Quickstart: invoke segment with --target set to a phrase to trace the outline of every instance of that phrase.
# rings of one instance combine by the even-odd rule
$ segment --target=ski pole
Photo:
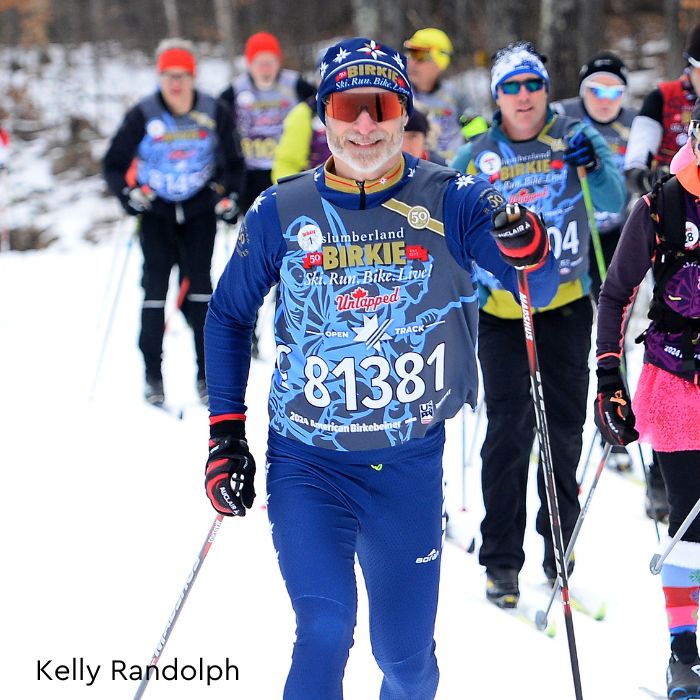
[[[165,320],[164,323],[164,333],[167,332],[173,317],[177,311],[181,310],[190,287],[190,278],[186,275],[182,277],[179,288],[175,307]]]
[[[219,531],[224,516],[218,513],[208,532],[204,543],[195,561],[162,634],[153,653],[149,666],[156,666],[191,590],[203,563]],[[150,678],[150,673],[148,668],[137,689],[134,700],[139,700],[143,695]]]
[[[516,268],[531,386],[536,419],[536,427],[542,458],[545,488],[560,588],[576,700],[583,699],[568,583],[568,577],[560,518],[556,491],[556,487],[546,417],[541,376],[537,352],[527,276],[527,271]],[[506,214],[511,220],[517,211],[516,205],[507,205]]]
[[[583,484],[590,462],[590,461],[595,444],[600,434],[596,426],[596,428],[591,439],[591,440],[584,463],[584,465],[580,476],[578,479],[579,488]]]
[[[591,501],[599,480],[611,451],[612,445],[608,443],[605,447],[585,501],[577,519],[575,526],[569,541],[565,555],[565,560],[568,564],[572,556],[575,543],[589,508]],[[538,629],[542,630],[546,629],[548,616],[559,588],[556,583],[552,588],[547,606],[544,610],[537,611],[535,618],[535,622]]]
[[[637,446],[642,466],[643,473],[645,478],[645,483],[647,494],[651,494],[651,480],[650,469],[645,460],[641,446],[637,441]],[[661,539],[659,527],[659,519],[657,516],[656,510],[652,508],[654,526],[657,539],[657,543],[661,543]]]
[[[467,406],[466,404],[462,406],[461,415],[461,454],[462,458],[461,481],[461,511],[466,511],[466,478],[467,456],[467,428],[466,424],[467,420]]]
[[[577,172],[580,183],[587,215],[588,221],[601,283],[605,281],[607,271],[599,232],[595,218],[595,212],[590,192],[585,166],[577,166]]]
[[[0,164],[0,252],[7,252],[11,250],[11,242],[10,223],[8,220],[9,206],[6,198],[8,190],[7,173],[7,168]],[[2,145],[1,137],[0,139],[0,145]]]
[[[595,218],[595,212],[590,192],[585,166],[577,166],[577,172],[581,187],[598,269],[601,283],[605,281],[607,274],[607,270],[598,228]],[[651,485],[649,472],[641,447],[637,442],[637,448],[646,484],[647,492],[649,492]],[[626,330],[636,299],[636,293],[625,320],[624,330]],[[658,519],[655,513],[653,519],[658,543],[660,541],[660,535]],[[621,362],[621,371],[624,379],[626,377],[626,371],[624,351],[624,341]],[[582,475],[582,479],[586,472],[590,455],[590,450]]]
[[[98,309],[100,309],[95,327],[100,328],[107,310],[114,284],[114,279],[117,273],[122,252],[122,248],[124,243],[128,246],[130,238],[137,232],[131,230],[130,221],[131,217],[127,217],[122,219],[116,229],[114,236],[114,249],[111,258],[103,295]],[[121,235],[126,231],[126,239]]]
[[[624,338],[633,312],[637,297],[637,290],[635,292],[624,320],[623,331],[622,353],[620,359],[620,370],[623,383],[628,394],[630,394],[627,378],[627,372],[625,346]],[[636,446],[645,481],[646,488],[648,495],[651,491],[651,480],[648,466],[645,459],[640,443],[637,441]],[[657,542],[661,541],[659,526],[659,520],[654,510],[653,520]]]
[[[699,498],[678,529],[676,533],[662,552],[653,555],[650,562],[650,569],[652,574],[656,575],[660,573],[664,562],[672,550],[688,529],[700,512],[700,498]]]
[[[98,356],[92,383],[89,395],[89,401],[93,400],[98,379],[105,351],[110,334],[123,283],[128,265],[131,251],[133,247],[134,235],[128,239],[127,247],[113,300]]]
[[[468,410],[466,404],[462,409],[462,493],[461,510],[466,511],[466,472],[467,468],[473,465],[475,448],[477,442],[477,438],[484,410],[484,402],[481,398],[477,403],[476,407],[470,412],[477,417],[472,435],[472,442],[467,449],[467,428],[466,423]]]

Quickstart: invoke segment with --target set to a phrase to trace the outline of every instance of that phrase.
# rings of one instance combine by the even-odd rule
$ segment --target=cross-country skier
[[[267,32],[258,32],[247,39],[244,51],[247,71],[233,81],[219,96],[230,105],[241,140],[247,167],[245,185],[240,202],[241,211],[245,214],[260,193],[272,184],[271,171],[275,150],[282,134],[284,120],[294,106],[315,94],[315,88],[296,71],[282,67],[283,54],[278,38]]]
[[[443,80],[444,74],[450,63],[453,52],[453,45],[447,34],[438,28],[431,27],[418,30],[404,43],[408,57],[407,70],[413,86],[416,108],[426,114],[431,127],[431,137],[440,156],[447,160],[451,159],[456,151],[464,142],[460,118],[466,113],[471,113],[467,99],[456,87]],[[483,123],[483,118],[471,115]]]
[[[104,178],[128,214],[139,217],[139,237],[144,257],[142,283],[144,290],[139,345],[145,362],[145,399],[151,403],[161,406],[165,399],[161,367],[164,329],[164,312],[171,269],[175,264],[180,268],[181,292],[185,292],[181,308],[193,331],[197,362],[197,390],[202,401],[207,401],[203,338],[204,322],[212,289],[210,273],[217,217],[234,224],[238,215],[236,201],[244,173],[243,159],[228,107],[220,101],[195,89],[196,60],[192,43],[181,39],[167,39],[160,43],[156,53],[159,89],[128,111],[103,160]]]
[[[496,53],[491,72],[492,95],[499,108],[490,129],[461,148],[452,165],[463,172],[489,178],[508,202],[525,204],[544,217],[559,265],[560,285],[552,302],[535,310],[534,319],[562,529],[567,544],[580,511],[576,473],[582,445],[582,431],[586,417],[592,313],[588,268],[590,233],[577,166],[585,167],[595,209],[615,213],[625,204],[624,186],[604,138],[591,126],[573,118],[554,114],[548,106],[549,76],[542,57],[529,42],[515,42]],[[488,425],[482,452],[482,490],[486,512],[481,527],[480,563],[487,568],[486,598],[503,607],[516,607],[519,597],[518,574],[525,561],[523,544],[526,522],[526,488],[535,423],[521,310],[510,294],[491,275],[480,274],[479,357],[483,374]],[[556,578],[555,556],[547,507],[542,469],[538,470],[538,486],[541,504],[536,521],[537,530],[544,538],[543,572],[553,582]]]
[[[657,454],[666,485],[670,509],[668,537],[672,537],[700,496],[700,232],[700,102],[696,104],[688,130],[695,159],[636,203],[625,226],[599,300],[597,340],[598,389],[594,407],[596,423],[605,439],[613,445],[627,444],[637,439],[650,443]],[[696,634],[700,588],[700,522],[696,519],[668,556],[661,570],[671,641],[671,655],[668,668],[668,697],[678,699],[700,697],[699,663]],[[648,314],[652,322],[644,334],[645,354],[640,378],[632,404],[619,373],[624,315],[649,268],[653,269],[655,286]]]
[[[528,267],[535,305],[547,304],[559,280],[540,221],[524,208],[518,221],[506,224],[502,197],[483,181],[402,153],[402,130],[413,109],[413,95],[401,53],[372,39],[352,38],[330,47],[322,63],[317,109],[326,126],[332,156],[323,166],[283,181],[260,195],[245,217],[236,250],[213,295],[205,329],[211,417],[210,455],[206,466],[206,491],[215,509],[226,515],[244,515],[253,502],[255,465],[245,438],[245,399],[254,315],[271,286],[279,283],[275,319],[277,358],[270,391],[267,466],[268,516],[281,570],[296,615],[297,635],[284,700],[341,700],[343,671],[352,645],[356,614],[355,555],[362,566],[369,597],[372,650],[383,673],[381,700],[429,700],[434,698],[439,677],[433,639],[443,535],[442,457],[445,419],[456,414],[465,402],[474,404],[477,386],[475,344],[477,299],[471,275],[474,261],[493,272],[514,295],[517,289],[516,272],[506,261]]]
[[[621,58],[612,52],[604,51],[590,58],[580,69],[579,96],[551,104],[553,110],[592,124],[606,140],[620,173],[624,175],[624,163],[631,123],[638,112],[622,104],[627,90],[628,70]],[[595,212],[596,219],[606,270],[612,259],[627,213],[626,208],[618,212]],[[649,467],[650,482],[646,497],[648,516],[657,519],[665,519],[668,515],[668,506],[663,481],[656,462]],[[625,472],[631,468],[631,459],[625,447],[617,445],[613,447],[606,466]],[[591,292],[596,301],[600,292],[601,280],[594,250],[592,245],[589,251],[589,274],[591,278]]]
[[[700,22],[691,29],[683,55],[688,64],[679,78],[661,83],[646,96],[638,116],[633,120],[624,167],[630,190],[638,194],[643,194],[650,191],[654,182],[668,172],[671,159],[687,140],[687,128],[696,98],[700,91]]]
[[[621,58],[612,52],[604,51],[590,58],[581,68],[579,74],[579,96],[551,104],[553,111],[579,120],[592,125],[605,139],[612,153],[614,161],[621,175],[624,174],[624,160],[631,124],[638,111],[623,105],[627,89],[628,70]],[[614,212],[596,212],[595,216],[606,266],[610,264],[626,215],[626,209]],[[595,300],[599,296],[601,281],[593,247],[590,246],[588,271],[591,278],[591,292]]]
[[[234,117],[235,127],[240,135],[246,164],[246,176],[240,200],[241,211],[244,215],[260,193],[272,184],[271,173],[275,152],[282,134],[284,120],[294,106],[313,96],[316,91],[297,71],[282,68],[283,53],[278,38],[267,32],[259,32],[250,36],[246,42],[244,52],[247,70],[222,92],[220,96],[231,108]],[[258,357],[258,336],[255,332],[252,339],[254,356]]]

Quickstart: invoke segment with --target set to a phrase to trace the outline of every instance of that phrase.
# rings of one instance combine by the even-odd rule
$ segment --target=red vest
[[[692,86],[685,75],[676,80],[660,83],[658,87],[662,94],[663,100],[663,135],[659,149],[655,156],[656,167],[663,166],[669,166],[672,159],[680,147],[684,145],[687,139],[687,131],[696,97]]]

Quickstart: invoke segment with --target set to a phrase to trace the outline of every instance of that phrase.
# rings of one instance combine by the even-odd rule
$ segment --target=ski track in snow
[[[136,346],[140,299],[140,252],[132,249],[93,401],[87,401],[115,285],[126,249],[127,223],[101,245],[79,243],[40,252],[0,254],[0,330],[2,345],[0,416],[3,487],[0,492],[5,570],[1,600],[4,640],[3,696],[17,700],[104,700],[132,698],[138,682],[110,678],[113,659],[144,666],[149,661],[215,514],[203,493],[203,477],[208,432],[206,409],[196,406],[194,359],[190,332],[179,315],[166,336],[164,378],[169,402],[189,406],[182,422],[142,404],[142,362]],[[267,421],[266,402],[273,352],[270,306],[264,312],[263,360],[253,362],[250,380],[248,434],[258,465],[256,505],[245,519],[225,519],[159,663],[237,664],[239,681],[214,682],[150,680],[146,699],[169,698],[273,700],[282,696],[294,633],[294,619],[277,566],[264,508],[264,458]],[[578,614],[574,618],[584,698],[641,698],[640,686],[663,689],[668,647],[661,583],[647,568],[656,543],[653,525],[644,515],[642,489],[606,471],[601,480],[576,547],[577,566],[571,585],[595,590],[607,601],[607,621],[599,623]],[[515,697],[560,700],[574,697],[566,637],[559,601],[550,615],[559,630],[553,640],[508,617],[484,600],[485,576],[475,557],[448,546],[442,551],[442,587],[436,637],[441,679],[437,699]],[[476,535],[482,510],[479,485],[478,448],[466,473],[467,512],[461,512],[462,417],[449,421],[445,456],[446,496],[452,527]],[[377,698],[381,677],[369,650],[366,600],[361,587],[358,626],[345,680],[346,699]],[[82,657],[91,667],[102,666],[95,683],[38,679],[38,662],[52,661],[48,670]],[[542,544],[534,529],[537,496],[531,478],[526,564],[521,577],[532,584],[542,583]],[[232,241],[218,237],[213,270],[219,275]],[[471,411],[465,421],[469,445],[476,422]],[[633,348],[630,364],[638,370],[639,348]],[[593,428],[590,420],[584,438],[584,454]]]

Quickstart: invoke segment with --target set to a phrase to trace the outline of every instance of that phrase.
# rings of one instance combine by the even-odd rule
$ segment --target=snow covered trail
[[[2,696],[14,699],[129,700],[139,683],[112,677],[112,666],[147,664],[214,516],[202,489],[207,437],[207,411],[195,405],[195,375],[191,335],[179,316],[166,337],[165,386],[172,404],[189,406],[182,421],[142,404],[142,364],[136,345],[140,298],[138,250],[132,252],[93,402],[88,397],[111,295],[105,293],[113,260],[120,264],[126,247],[123,240],[29,253],[0,254],[0,427],[2,556],[4,563],[0,601],[3,636]],[[273,352],[271,335],[261,343],[265,359],[252,364],[248,433],[259,466],[258,500],[246,519],[225,520],[159,663],[237,665],[239,680],[212,682],[151,680],[145,698],[274,700],[281,697],[290,657],[295,624],[271,543],[264,506],[265,402]],[[643,514],[643,490],[609,472],[603,475],[576,548],[577,566],[571,585],[598,590],[609,606],[605,623],[575,615],[584,698],[641,698],[640,685],[663,691],[668,652],[661,582],[649,574],[648,563],[656,545],[653,527]],[[442,554],[443,580],[436,639],[442,677],[437,699],[511,697],[563,700],[574,697],[560,603],[552,609],[560,632],[552,640],[505,615],[484,600],[484,575],[475,557],[446,546]],[[445,463],[448,507],[455,520],[468,518],[475,529],[481,514],[478,461],[467,470],[467,516],[458,513],[461,497],[461,418],[450,421]],[[346,675],[345,696],[350,700],[377,698],[380,675],[369,652],[366,603],[361,587],[358,629]],[[541,584],[542,543],[534,531],[535,495],[533,487],[524,581]],[[56,678],[61,663],[72,673],[74,659],[99,670],[94,681]],[[224,240],[217,242],[215,270],[224,264]],[[471,431],[476,421],[470,414],[466,424]]]

